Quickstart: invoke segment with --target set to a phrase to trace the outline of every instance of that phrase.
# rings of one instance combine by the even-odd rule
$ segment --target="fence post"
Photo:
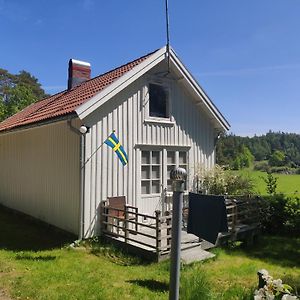
[[[103,230],[107,230],[107,225],[104,224],[105,220],[106,222],[107,217],[103,215],[107,212],[105,211],[106,207],[106,201],[101,201],[100,204],[100,235],[103,235]]]
[[[237,208],[237,204],[235,200],[232,201],[234,201],[233,204],[233,224],[232,228],[233,226],[232,231],[234,232],[236,228],[237,222],[237,216],[238,218],[237,214],[238,214]]]
[[[168,237],[169,236],[171,235],[171,228],[169,228],[172,222],[172,220],[171,215],[169,211],[166,212],[167,221],[167,248],[169,251],[169,247],[171,243],[171,237]]]
[[[127,206],[124,207],[125,213],[125,221],[124,219],[125,223],[124,225],[125,229],[125,243],[129,242],[128,241],[129,233],[129,227],[128,229],[129,224],[128,220],[129,218],[129,214]]]
[[[160,250],[161,246],[161,211],[157,210],[155,211],[156,221],[156,248],[157,258],[159,259]]]
[[[138,223],[137,225],[138,221],[138,208],[136,208],[135,211],[135,221],[136,223],[135,225],[136,235],[138,231]]]

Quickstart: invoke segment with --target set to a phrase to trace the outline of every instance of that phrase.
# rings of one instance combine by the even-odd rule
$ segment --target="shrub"
[[[267,161],[257,161],[256,163],[255,161],[254,170],[266,172],[269,172],[270,168],[270,167]]]
[[[275,234],[285,234],[296,235],[300,233],[300,199],[296,197],[296,198],[284,196],[283,194],[276,194],[271,196],[267,196],[263,198],[261,220],[264,231],[268,233]]]
[[[197,192],[203,192],[207,194],[222,195],[248,195],[253,193],[254,186],[253,181],[249,176],[241,175],[242,174],[236,175],[228,171],[226,172],[223,168],[216,164],[213,169],[209,171],[201,167],[196,170],[196,174],[194,180],[194,190]]]
[[[278,167],[272,167],[268,170],[272,173],[290,174],[294,174],[295,173],[295,169],[290,168],[286,166],[282,166]]]
[[[287,229],[288,230],[295,233],[300,233],[300,198],[296,197],[294,198],[287,198],[287,201],[284,208],[287,218],[285,222],[285,225]]]
[[[268,194],[271,195],[275,195],[276,193],[277,186],[277,182],[278,178],[273,176],[272,173],[267,173],[267,177],[262,177],[262,178],[266,184],[266,189]]]

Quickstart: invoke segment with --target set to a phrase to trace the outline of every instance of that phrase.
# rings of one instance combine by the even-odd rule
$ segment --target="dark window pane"
[[[152,179],[159,179],[160,177],[160,166],[152,166]]]
[[[187,155],[186,154],[188,153],[184,152],[179,152],[179,164],[186,164],[187,162]]]
[[[152,194],[155,194],[160,193],[160,181],[154,180],[156,181],[152,181]]]
[[[142,164],[150,164],[150,152],[148,151],[142,151]]]
[[[175,164],[175,152],[173,151],[168,151],[167,154],[167,164]]]
[[[149,112],[150,116],[167,118],[168,116],[168,109],[167,104],[168,106],[167,99],[167,93],[162,86],[154,84],[150,84],[149,87],[149,101],[150,103],[149,108],[150,106]]]
[[[160,152],[158,151],[152,151],[152,165],[156,164],[160,164]]]
[[[141,172],[142,178],[143,179],[150,179],[150,166],[142,166]]]
[[[142,181],[141,184],[141,193],[144,194],[150,194],[150,186],[151,182],[149,181]]]

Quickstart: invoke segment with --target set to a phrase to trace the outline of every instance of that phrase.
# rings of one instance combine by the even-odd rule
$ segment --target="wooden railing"
[[[243,225],[254,226],[259,226],[260,222],[260,216],[261,210],[260,199],[258,198],[245,197],[241,198],[232,198],[226,199],[226,205],[227,217],[229,232],[233,232],[238,228]]]
[[[122,209],[109,206],[107,201],[101,201],[101,234],[111,239],[120,241],[126,245],[129,245],[155,253],[157,259],[169,253],[171,246],[171,232],[172,216],[171,212],[165,212],[164,217],[160,211],[156,211],[153,216],[137,212],[138,208],[130,206],[126,206]],[[226,201],[227,218],[229,231],[226,236],[233,240],[237,239],[240,237],[248,236],[247,231],[252,238],[252,232],[256,233],[256,228],[259,228],[260,219],[260,200],[257,198],[228,198]],[[187,226],[188,212],[188,207],[183,207],[183,227]],[[120,212],[121,217],[117,216],[116,212]]]
[[[124,209],[115,208],[108,205],[107,201],[101,201],[101,233],[107,237],[120,239],[127,244],[135,245],[142,248],[154,251],[158,257],[170,249],[171,241],[171,222],[172,218],[171,215],[162,216],[160,211],[155,211],[155,216],[139,213],[137,208],[129,206],[125,206]],[[117,210],[123,217],[117,217],[115,213]]]

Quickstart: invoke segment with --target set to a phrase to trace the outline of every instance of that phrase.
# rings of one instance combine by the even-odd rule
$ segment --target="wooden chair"
[[[123,223],[123,228],[125,224],[125,217],[126,217],[125,213],[127,210],[128,220],[135,220],[137,224],[138,218],[137,216],[138,210],[138,208],[132,206],[126,205],[126,197],[124,196],[117,196],[115,197],[108,197],[108,211],[109,217],[113,218],[113,222],[116,222],[117,228],[117,234],[119,234],[120,224],[122,221]],[[137,230],[137,225],[136,223],[135,226],[136,232]]]

